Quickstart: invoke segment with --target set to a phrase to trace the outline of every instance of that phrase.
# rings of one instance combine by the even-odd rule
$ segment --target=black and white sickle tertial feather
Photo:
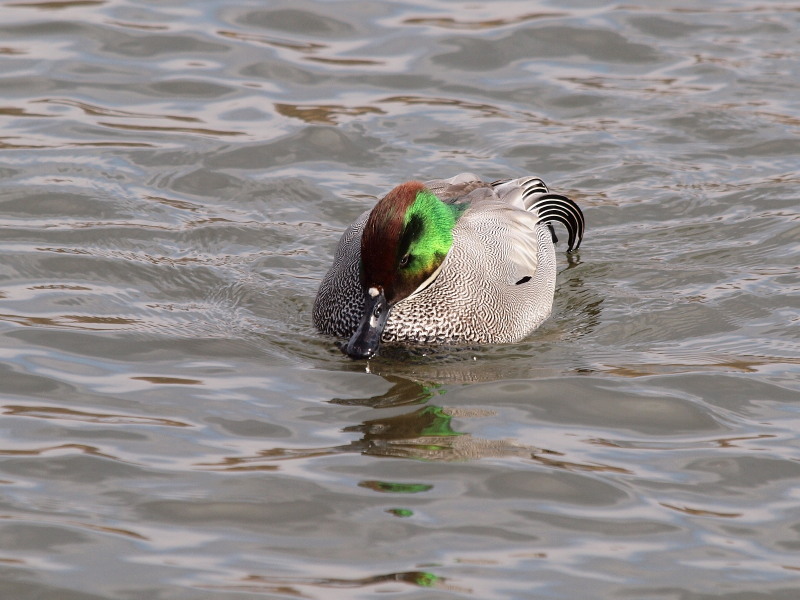
[[[546,223],[550,230],[554,243],[558,241],[552,226],[552,222],[559,222],[566,227],[568,234],[568,246],[567,251],[573,251],[578,249],[582,241],[585,227],[585,221],[582,211],[574,201],[564,195],[551,193],[544,182],[538,177],[499,180],[491,183],[492,187],[499,191],[510,185],[517,185],[516,196],[516,201],[527,211],[538,215],[541,222]]]

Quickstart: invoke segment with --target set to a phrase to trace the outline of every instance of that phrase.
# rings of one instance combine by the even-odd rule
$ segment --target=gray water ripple
[[[797,9],[779,2],[602,6],[582,2],[406,3],[153,3],[88,1],[6,3],[0,28],[0,249],[0,471],[0,596],[55,598],[368,598],[383,592],[418,598],[641,597],[796,598],[798,371],[797,289]],[[349,360],[308,322],[314,294],[342,229],[399,181],[451,175],[466,170],[491,178],[534,173],[584,206],[589,228],[582,249],[560,261],[554,315],[532,336],[520,344],[439,350],[391,348],[367,364]]]

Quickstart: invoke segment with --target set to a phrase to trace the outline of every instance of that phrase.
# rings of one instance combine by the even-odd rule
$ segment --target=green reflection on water
[[[405,518],[413,516],[414,512],[412,510],[403,508],[393,508],[391,509],[386,509],[388,513],[398,517]]]
[[[428,491],[433,488],[433,485],[427,484],[410,483],[388,482],[370,480],[361,482],[357,485],[379,492],[386,493],[418,493]]]

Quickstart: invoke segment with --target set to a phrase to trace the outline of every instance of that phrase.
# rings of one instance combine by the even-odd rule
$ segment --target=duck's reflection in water
[[[279,462],[294,459],[307,459],[344,453],[356,453],[373,456],[406,458],[431,461],[466,461],[490,457],[519,457],[562,468],[583,468],[562,460],[561,453],[518,443],[511,439],[485,439],[456,429],[455,420],[496,417],[496,411],[486,408],[445,406],[441,402],[447,390],[437,385],[428,385],[397,377],[385,377],[392,382],[392,387],[382,395],[358,399],[332,399],[330,403],[375,408],[379,416],[343,427],[342,432],[359,432],[361,436],[347,444],[335,446],[306,448],[270,447],[249,455],[229,456],[212,463],[205,462],[196,466],[203,469],[238,471],[277,470]],[[412,410],[398,413],[399,408],[415,406]],[[425,404],[430,400],[436,398],[438,404]]]
[[[367,455],[437,461],[465,461],[493,457],[518,457],[531,460],[548,467],[576,471],[602,471],[625,472],[622,468],[597,463],[587,464],[568,460],[562,452],[518,443],[512,439],[484,439],[466,432],[459,432],[454,428],[453,419],[492,418],[498,413],[491,409],[441,406],[437,404],[428,404],[409,412],[388,415],[343,428],[347,432],[360,432],[362,437],[346,446],[338,447],[339,451],[355,451]],[[436,385],[427,385],[397,377],[387,377],[395,382],[392,388],[385,394],[368,399],[335,400],[331,402],[350,405],[356,404],[384,408],[422,403],[436,396],[442,398],[446,389]]]
[[[515,455],[527,457],[542,450],[516,444],[512,441],[482,439],[453,429],[452,421],[454,417],[463,418],[488,417],[493,415],[493,411],[455,408],[429,405],[408,413],[366,421],[361,424],[348,427],[344,431],[357,431],[363,434],[362,438],[351,443],[349,449],[370,455],[449,461]]]
[[[427,404],[399,415],[394,412],[344,428],[344,432],[360,432],[363,436],[347,446],[347,450],[375,456],[386,456],[432,460],[454,461],[475,459],[492,456],[522,456],[529,457],[540,449],[518,445],[511,441],[482,439],[465,432],[455,431],[453,418],[465,419],[495,416],[495,411],[488,409],[441,406],[437,404]],[[381,409],[419,404],[443,398],[446,388],[437,384],[427,384],[396,376],[383,376],[393,386],[383,395],[362,399],[335,399],[330,402],[337,404],[370,406]]]

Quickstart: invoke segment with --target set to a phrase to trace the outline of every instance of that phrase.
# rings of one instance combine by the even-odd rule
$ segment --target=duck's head
[[[346,354],[353,358],[370,358],[377,352],[383,331],[393,307],[399,302],[423,290],[435,280],[453,243],[453,229],[461,209],[458,205],[445,204],[420,182],[412,181],[397,186],[376,204],[366,221],[361,240],[361,283],[365,299],[365,313],[357,329],[345,347]]]

